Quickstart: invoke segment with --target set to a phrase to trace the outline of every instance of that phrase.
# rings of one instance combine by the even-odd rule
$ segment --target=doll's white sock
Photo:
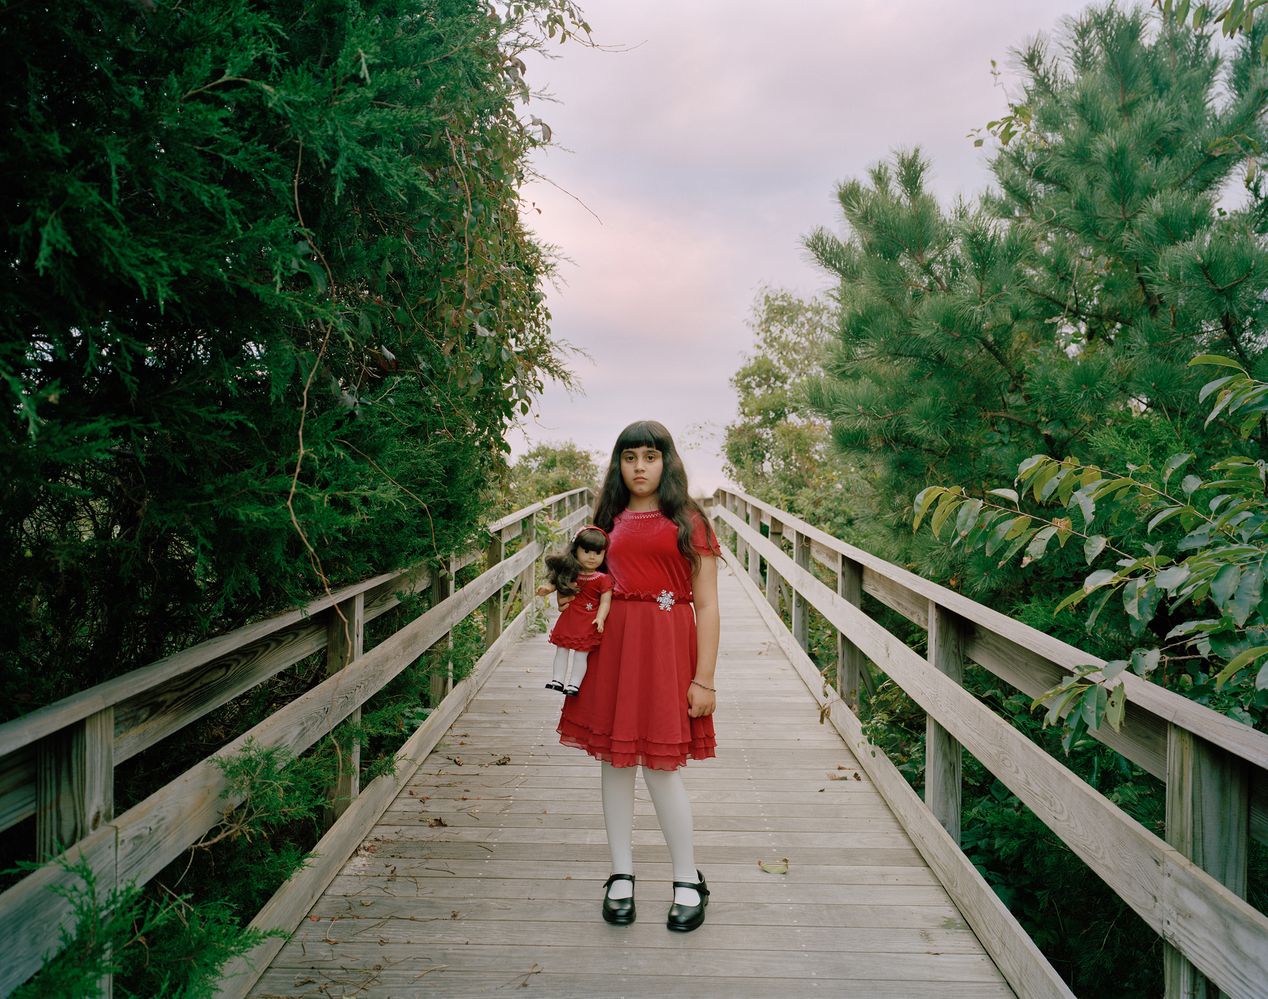
[[[574,651],[571,667],[566,685],[575,686],[579,688],[586,674],[587,666],[588,652]]]
[[[553,681],[560,683],[564,682],[570,650],[562,647],[557,647],[553,665]]]
[[[612,862],[611,873],[633,874],[632,839],[635,767],[615,767],[609,763],[601,762],[601,793],[604,819]],[[608,897],[616,900],[632,897],[634,884],[620,879],[612,883],[608,890]]]
[[[643,777],[652,799],[661,829],[669,849],[673,871],[673,880],[696,883],[698,879],[693,846],[693,820],[691,803],[680,771],[656,770],[643,766]],[[674,889],[674,900],[681,905],[700,905],[701,898],[695,889],[678,887]]]

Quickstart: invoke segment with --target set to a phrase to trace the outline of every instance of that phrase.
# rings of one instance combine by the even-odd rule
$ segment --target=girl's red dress
[[[696,624],[691,591],[692,563],[677,548],[677,525],[658,511],[624,512],[616,517],[609,539],[606,564],[615,581],[612,605],[599,646],[589,657],[587,674],[578,696],[565,699],[558,729],[561,743],[582,749],[591,755],[621,768],[638,764],[657,770],[674,770],[688,760],[715,757],[716,740],[712,716],[689,718],[687,692],[696,670]],[[697,515],[691,540],[694,550],[704,557],[719,554],[716,538],[706,521]]]
[[[614,584],[612,576],[606,573],[596,572],[590,575],[580,574],[577,578],[579,588],[575,598],[559,616],[547,640],[558,647],[586,652],[590,652],[599,646],[601,636],[594,624],[602,594],[612,589]]]

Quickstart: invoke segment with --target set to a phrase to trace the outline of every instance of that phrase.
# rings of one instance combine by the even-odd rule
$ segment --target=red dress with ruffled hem
[[[579,588],[573,600],[560,615],[547,640],[558,647],[586,652],[590,652],[597,648],[602,637],[595,627],[594,622],[602,594],[613,589],[614,583],[612,576],[606,573],[596,572],[587,576],[583,574],[577,577]]]
[[[561,742],[619,767],[640,765],[659,770],[675,770],[689,759],[714,758],[716,743],[713,716],[689,718],[687,690],[695,674],[697,653],[695,613],[691,603],[691,563],[677,548],[677,526],[658,511],[625,512],[616,517],[609,539],[606,564],[615,581],[612,604],[598,649],[590,654],[586,678],[578,696],[565,699],[558,728]],[[715,536],[704,518],[697,518],[692,537],[693,548],[705,558],[719,553]]]

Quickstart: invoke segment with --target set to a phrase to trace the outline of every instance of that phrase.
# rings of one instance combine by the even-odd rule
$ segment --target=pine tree
[[[1225,353],[1262,373],[1264,304],[1268,265],[1263,243],[1263,183],[1253,168],[1263,144],[1268,85],[1257,55],[1263,32],[1258,27],[1226,58],[1207,34],[1168,26],[1141,10],[1092,9],[1067,24],[1059,56],[1043,38],[1023,51],[1024,95],[1010,119],[1010,139],[991,160],[998,191],[942,210],[926,186],[930,164],[917,152],[902,153],[838,190],[848,238],[819,230],[806,241],[821,263],[839,276],[840,337],[813,397],[846,460],[869,463],[892,530],[889,554],[946,579],[946,555],[910,536],[911,499],[923,486],[944,482],[984,489],[1010,478],[1020,461],[1034,452],[1109,464],[1159,462],[1178,449],[1215,456],[1236,437],[1231,426],[1205,428],[1195,401],[1200,383],[1186,362],[1198,352]],[[1242,207],[1227,210],[1222,203],[1246,169]],[[978,566],[978,586],[992,586],[987,566]]]

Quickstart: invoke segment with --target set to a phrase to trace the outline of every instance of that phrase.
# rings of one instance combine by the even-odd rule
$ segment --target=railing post
[[[113,819],[114,707],[110,706],[44,738],[37,744],[35,781],[36,787],[36,854],[39,861],[48,860]],[[112,997],[113,976],[105,975],[98,982],[98,994],[105,999]],[[103,880],[97,885],[100,892],[107,895],[116,885]]]
[[[779,590],[780,578],[773,566],[768,561],[765,588],[765,596],[767,601],[774,610],[779,614]],[[777,548],[781,548],[783,525],[772,517],[770,523],[768,540]]]
[[[960,843],[962,752],[960,744],[931,716],[927,716],[926,743],[925,802],[956,843]],[[964,638],[964,623],[948,610],[930,600],[928,612],[928,660],[931,666],[959,684],[963,681]]]
[[[453,687],[453,663],[452,659],[453,633],[451,629],[446,635],[445,642],[447,651],[446,655],[445,670],[432,672],[429,682],[429,696],[430,704],[434,709]],[[433,580],[431,602],[433,607],[454,594],[455,582],[453,564],[450,559],[445,559],[437,569]]]
[[[503,631],[503,587],[499,586],[486,603],[486,617],[485,646],[490,648]],[[492,538],[487,549],[487,566],[490,570],[505,558],[505,542],[500,533]]]
[[[859,705],[859,689],[860,677],[865,668],[863,652],[843,632],[837,631],[837,693],[851,710],[857,713]],[[848,602],[857,607],[862,607],[862,565],[843,555],[838,555],[837,592]]]
[[[525,620],[531,624],[536,608],[535,592],[536,586],[536,571],[537,559],[533,559],[520,576],[521,612],[530,616]],[[537,513],[530,515],[524,520],[522,530],[526,538],[525,544],[530,546],[536,543],[536,525]]]
[[[1168,724],[1166,802],[1166,841],[1241,897],[1246,897],[1249,824],[1249,776],[1246,764],[1184,728]],[[1187,961],[1179,951],[1164,942],[1165,999],[1214,999],[1223,994]]]
[[[92,832],[113,818],[113,770],[114,708],[108,707],[44,738],[38,744],[36,758],[36,852],[38,860],[47,860]]]
[[[750,546],[748,557],[748,575],[756,585],[761,586],[761,559],[756,547]],[[760,508],[750,503],[748,510],[748,524],[755,534],[760,537],[761,531],[762,514]]]
[[[326,676],[334,675],[363,654],[364,640],[364,593],[359,593],[329,609],[327,623]],[[360,743],[355,737],[349,746],[337,745],[337,750],[340,754],[338,773],[334,782],[327,790],[328,802],[324,812],[324,821],[327,828],[335,822],[359,793]],[[358,706],[346,720],[356,726],[361,720],[361,710]]]
[[[803,650],[808,650],[808,604],[798,592],[795,586],[789,585],[792,592],[792,634]],[[794,561],[797,566],[808,570],[810,565],[811,547],[809,538],[798,530],[793,536]]]

